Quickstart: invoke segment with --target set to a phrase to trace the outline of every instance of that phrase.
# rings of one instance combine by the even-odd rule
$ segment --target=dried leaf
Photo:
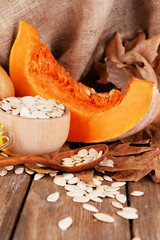
[[[44,167],[46,168],[39,167],[38,165],[34,164],[25,164],[25,166],[29,169],[30,169],[39,173],[43,173],[47,174],[52,173],[55,171],[55,172],[59,172],[58,171],[48,168]]]
[[[132,49],[138,44],[145,40],[146,38],[146,34],[141,30],[137,31],[137,33],[138,35],[133,39],[129,41],[127,40],[125,43],[125,50],[126,52],[131,50]]]
[[[115,57],[119,58],[117,59],[121,59],[121,58],[124,54],[125,53],[125,49],[122,42],[119,32],[116,32],[113,37],[112,37],[105,50],[105,57],[106,55],[108,59],[111,60]]]
[[[152,63],[155,58],[156,58],[159,45],[160,45],[160,34],[157,35],[152,37],[152,38],[142,41],[135,46],[132,50],[132,52],[134,52],[138,53],[146,59],[148,63]]]
[[[119,64],[117,65],[117,60],[116,63],[114,58],[114,61],[109,61],[111,60],[106,59],[106,65],[108,66],[106,66],[108,74],[108,82],[110,82],[114,84],[116,86],[120,88],[125,88],[129,81],[131,77],[126,69],[127,68],[122,68],[116,67],[120,65]]]
[[[156,183],[160,183],[160,171],[156,171],[158,170],[155,171],[151,171],[149,174],[154,182]]]
[[[143,170],[129,170],[118,172],[112,176],[112,178],[118,181],[133,181],[137,182],[138,181],[148,174],[149,172],[149,170],[147,169]]]
[[[99,77],[100,77],[97,82],[101,84],[107,84],[108,82],[108,76],[107,72],[106,65],[105,63],[102,63],[96,60],[95,59],[94,68],[95,70]]]
[[[125,62],[125,64],[121,67],[125,67],[128,72],[131,76],[134,76],[138,78],[147,80],[151,82],[157,82],[157,78],[156,74],[151,66],[143,56],[136,52],[130,51],[131,52],[127,52],[123,57],[123,62]]]
[[[88,184],[95,185],[96,186],[93,181],[94,171],[94,169],[89,169],[91,170],[81,171],[83,172],[74,173],[74,175],[84,182]]]
[[[144,152],[153,150],[153,147],[146,147],[130,145],[130,141],[129,143],[119,144],[113,148],[111,149],[109,153],[112,155],[117,156],[135,155],[136,154],[142,153]]]

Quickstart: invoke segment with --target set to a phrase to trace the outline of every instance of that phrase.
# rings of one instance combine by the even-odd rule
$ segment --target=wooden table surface
[[[16,175],[13,170],[6,173],[8,174],[0,178],[0,240],[7,240],[11,239],[18,240],[79,240],[83,239],[92,240],[129,240],[136,236],[143,240],[160,240],[160,189],[159,184],[154,184],[149,177],[146,177],[137,183],[129,182],[120,189],[127,197],[127,201],[126,205],[134,207],[138,210],[139,218],[135,220],[130,221],[122,218],[116,214],[118,209],[114,208],[111,204],[112,199],[108,198],[103,199],[102,203],[91,202],[91,204],[97,207],[100,212],[108,213],[115,218],[115,223],[104,223],[99,221],[94,218],[92,213],[82,208],[82,203],[73,202],[71,197],[67,196],[64,187],[53,184],[53,179],[48,175],[37,181],[33,180],[34,175],[29,175],[26,173]],[[58,226],[58,221],[69,216],[71,216],[73,220],[72,226],[65,231],[60,230]],[[54,203],[46,202],[47,195],[56,191],[60,192],[60,199]],[[144,196],[138,197],[134,197],[129,194],[134,190],[139,190],[144,191]]]

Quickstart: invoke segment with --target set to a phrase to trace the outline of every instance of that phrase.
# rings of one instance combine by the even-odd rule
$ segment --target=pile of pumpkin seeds
[[[111,204],[114,208],[118,209],[116,213],[122,218],[130,220],[138,219],[138,211],[136,208],[123,206],[127,200],[126,196],[120,192],[121,187],[125,186],[126,182],[125,181],[121,182],[115,181],[109,176],[105,175],[101,176],[93,176],[93,184],[88,184],[84,182],[77,177],[72,173],[60,173],[51,169],[49,169],[44,166],[39,164],[35,164],[36,166],[32,167],[21,165],[16,167],[12,166],[0,167],[0,176],[6,175],[8,171],[14,169],[15,174],[22,174],[24,171],[30,175],[34,174],[34,180],[38,180],[45,176],[45,174],[49,174],[53,179],[54,184],[64,187],[67,196],[71,197],[74,202],[80,203],[84,204],[81,206],[86,210],[92,212],[94,218],[100,221],[108,223],[114,223],[115,221],[114,217],[106,213],[99,212],[98,208],[90,204],[93,202],[102,203],[105,198],[109,198],[112,199]],[[63,231],[65,231],[71,226],[73,222],[72,217],[69,216],[60,220],[58,223],[59,228]],[[60,192],[52,192],[46,197],[46,201],[52,203],[58,201],[60,198]],[[144,191],[135,190],[129,194],[135,197],[139,197],[144,195]],[[83,157],[83,153],[87,150],[83,151],[81,149],[77,154],[78,156]],[[96,150],[91,149],[87,151],[87,155],[96,151]],[[7,157],[7,154],[1,152],[1,155]],[[132,239],[140,239],[138,236]],[[105,162],[107,163],[107,158]],[[105,182],[105,184],[101,184]]]
[[[53,118],[60,117],[64,114],[65,108],[63,104],[58,103],[51,99],[47,100],[37,95],[37,96],[34,97],[30,96],[26,96],[21,98],[19,97],[11,97],[5,98],[1,101],[0,102],[0,108],[4,111],[12,115],[21,117],[32,118],[44,119],[45,118]]]
[[[62,161],[62,165],[70,167],[76,166],[80,166],[79,165],[88,163],[102,156],[103,152],[101,149],[98,153],[96,149],[92,148],[91,148],[88,150],[84,148],[84,149],[79,150],[77,154],[70,156],[72,157],[67,158],[63,158]]]

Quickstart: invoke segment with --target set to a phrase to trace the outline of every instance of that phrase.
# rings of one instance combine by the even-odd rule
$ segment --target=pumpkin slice
[[[92,142],[111,141],[120,139],[135,133],[143,128],[147,125],[154,119],[158,112],[158,108],[160,100],[159,92],[156,85],[150,82],[133,78],[130,81],[125,94],[123,94],[117,90],[112,90],[108,93],[96,93],[93,89],[88,87],[81,83],[77,82],[66,72],[62,66],[60,66],[44,43],[40,43],[38,31],[34,27],[23,21],[20,21],[18,34],[12,48],[10,56],[10,75],[16,90],[16,96],[33,95],[31,96],[39,95],[47,99],[53,99],[63,104],[69,108],[71,112],[71,123],[68,141],[85,142]]]

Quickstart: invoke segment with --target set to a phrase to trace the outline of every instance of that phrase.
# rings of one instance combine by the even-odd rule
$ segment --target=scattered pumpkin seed
[[[15,169],[15,174],[22,174],[24,171],[24,167],[19,167]]]
[[[114,180],[110,177],[106,175],[103,176],[104,180],[111,182]]]
[[[142,191],[135,191],[131,192],[131,195],[134,196],[140,196],[144,195],[144,192]]]
[[[8,171],[9,171],[13,170],[14,166],[12,165],[8,165],[10,166],[4,166],[4,168]]]
[[[113,217],[107,214],[103,213],[94,213],[93,216],[100,221],[109,223],[113,223],[115,221]]]
[[[117,194],[116,197],[117,201],[122,202],[120,203],[125,203],[126,201],[127,200],[125,195],[123,194]]]
[[[123,205],[121,203],[114,200],[111,202],[114,207],[118,208],[123,209]]]
[[[45,174],[43,173],[36,173],[34,176],[34,180],[38,180],[42,178],[42,176],[43,178]]]
[[[79,182],[79,178],[78,177],[74,177],[68,180],[68,184],[75,184]]]
[[[59,192],[55,192],[51,194],[47,197],[47,201],[50,202],[56,202],[59,198],[60,194],[59,196]]]
[[[30,175],[34,174],[34,171],[30,169],[29,170],[26,166],[25,168],[25,172],[29,174]]]
[[[85,191],[81,190],[82,191],[79,190],[77,191],[70,191],[66,193],[68,196],[73,197],[82,197],[85,193]]]
[[[49,100],[44,99],[39,96],[34,97],[28,96],[24,96],[26,97],[18,98],[14,97],[10,97],[3,99],[0,103],[0,108],[4,111],[8,112],[10,114],[22,117],[33,118],[47,118],[60,117],[64,114],[65,108],[62,104],[56,103],[55,101]]]
[[[5,168],[1,167],[0,168],[0,176],[5,176],[7,174],[7,170]]]
[[[132,220],[133,219],[137,219],[138,218],[138,214],[134,212],[130,211],[126,211],[122,210],[123,211],[118,211],[117,214],[118,215],[122,217],[123,218]]]
[[[136,209],[132,207],[124,207],[123,210],[126,211],[137,212],[137,209]]]
[[[120,187],[125,185],[127,183],[125,182],[114,182],[110,185],[113,187]]]
[[[79,150],[77,154],[78,156],[83,158],[84,157],[88,154],[88,150],[86,149],[82,149],[80,150]]]
[[[71,226],[72,222],[72,218],[70,217],[66,217],[68,218],[65,218],[59,221],[58,224],[59,228],[64,231],[65,231]]]
[[[83,204],[83,208],[89,211],[94,212],[99,212],[97,208],[90,204]]]
[[[92,201],[100,203],[104,201],[99,197],[93,196],[89,196],[90,200],[92,200]]]
[[[87,196],[80,196],[82,197],[77,197],[73,198],[73,201],[76,202],[80,202],[84,203],[89,201],[91,199]]]
[[[53,182],[57,185],[61,186],[65,186],[66,185],[66,181],[64,177],[60,175],[56,175],[53,180]]]

